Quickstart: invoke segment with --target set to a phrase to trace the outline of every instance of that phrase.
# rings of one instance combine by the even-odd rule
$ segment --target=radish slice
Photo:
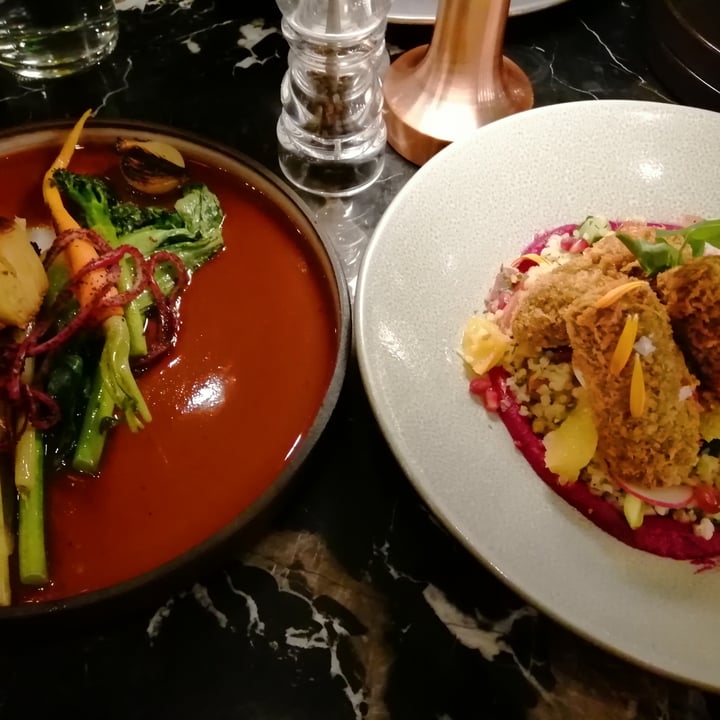
[[[634,483],[619,481],[617,482],[625,491],[651,505],[656,506],[670,508],[676,508],[687,507],[692,499],[694,494],[694,487],[686,485],[671,486],[651,489]]]

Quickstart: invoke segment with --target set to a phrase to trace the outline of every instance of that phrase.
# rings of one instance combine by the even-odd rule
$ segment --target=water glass
[[[0,0],[0,65],[25,78],[44,79],[64,76],[88,68],[111,53],[116,44],[118,35],[118,20],[114,0]]]

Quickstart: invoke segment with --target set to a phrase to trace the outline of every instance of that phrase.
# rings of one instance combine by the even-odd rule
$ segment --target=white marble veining
[[[390,549],[390,544],[388,540],[387,540],[381,545],[373,545],[373,555],[380,558],[384,566],[392,579],[396,580],[400,579],[407,580],[414,583],[420,584],[421,582],[410,575],[397,569],[391,562],[389,557]]]
[[[217,28],[227,26],[235,23],[235,20],[225,20],[203,27],[186,35],[184,35],[178,38],[179,42],[183,45],[193,54],[199,54],[203,48],[197,38],[206,34]]]
[[[503,652],[509,654],[525,679],[538,693],[544,699],[550,698],[550,694],[532,673],[535,662],[532,658],[527,666],[520,661],[508,639],[509,634],[517,620],[524,617],[535,617],[537,613],[531,606],[524,606],[512,612],[506,617],[496,621],[489,620],[476,611],[474,616],[467,615],[454,606],[440,589],[430,583],[423,592],[424,597],[439,619],[460,642],[467,647],[478,651],[486,661],[492,661]]]
[[[599,33],[588,25],[581,17],[579,20],[581,24],[595,39],[607,54],[611,62],[612,66],[617,68],[640,81],[641,86],[649,90],[650,87],[645,79],[639,74],[631,69],[618,57],[601,37]],[[659,98],[666,101],[671,101],[668,97],[653,87],[652,92]]]
[[[31,95],[40,94],[45,100],[47,97],[46,89],[42,86],[33,87],[24,85],[23,83],[18,83],[19,87],[23,90],[23,92],[3,97],[0,98],[0,103],[19,101],[26,98]]]
[[[265,624],[260,618],[258,606],[257,602],[251,595],[236,587],[231,576],[226,573],[226,579],[232,592],[243,599],[246,605],[249,616],[249,621],[246,630],[248,636],[255,635],[261,636],[265,634]]]
[[[132,57],[128,56],[125,60],[125,68],[121,80],[122,84],[118,87],[112,89],[104,95],[99,105],[94,109],[93,114],[98,115],[106,106],[110,98],[117,94],[129,89],[129,76],[133,66],[133,62]]]
[[[531,48],[537,52],[543,55],[546,59],[549,74],[552,80],[572,91],[585,95],[595,100],[599,99],[597,94],[588,89],[578,87],[570,83],[565,79],[561,77],[555,69],[556,53],[555,49],[551,52],[534,44]]]
[[[426,583],[422,591],[423,597],[438,618],[455,638],[467,648],[478,651],[485,661],[491,662],[503,654],[509,655],[528,684],[533,687],[545,701],[552,696],[534,675],[533,670],[538,663],[531,657],[528,665],[523,664],[515,651],[509,638],[515,624],[519,620],[526,617],[537,617],[537,611],[529,605],[522,606],[497,620],[491,620],[483,616],[477,609],[472,616],[464,613],[451,603],[444,592],[434,584]],[[418,584],[424,583],[400,570],[390,560],[390,542],[386,540],[383,544],[373,546],[373,556],[380,558],[389,574],[395,580],[405,580]],[[400,631],[404,634],[410,626]]]
[[[146,628],[146,634],[151,644],[157,639],[165,622],[170,616],[178,600],[183,600],[189,597],[193,598],[201,608],[210,614],[217,622],[219,628],[233,630],[226,614],[217,609],[210,596],[207,588],[199,583],[195,583],[189,591],[183,591],[169,598],[166,603],[158,608],[151,617]]]
[[[227,615],[216,608],[205,586],[195,582],[191,589],[192,596],[204,610],[214,617],[221,629],[229,628],[229,621]]]
[[[456,638],[468,648],[478,650],[486,661],[491,661],[502,652],[512,652],[504,639],[505,633],[491,625],[487,628],[481,627],[477,618],[465,614],[449,602],[444,593],[434,585],[430,584],[423,590],[423,596],[437,616]]]
[[[151,643],[157,638],[162,628],[164,622],[170,615],[175,602],[175,598],[171,596],[166,603],[158,608],[149,620],[146,630],[147,636]]]
[[[235,64],[234,68],[246,69],[251,66],[258,64],[262,65],[270,59],[278,57],[277,53],[261,58],[255,51],[256,46],[269,36],[280,31],[275,27],[265,27],[263,21],[259,19],[250,23],[240,26],[239,31],[239,37],[237,41],[237,46],[248,51],[250,55]]]
[[[134,10],[143,11],[164,6],[176,5],[178,9],[184,10],[188,10],[193,7],[194,0],[115,0],[116,8],[121,11]]]
[[[266,557],[251,555],[245,560],[248,566],[264,569],[272,574],[281,592],[292,595],[305,603],[311,614],[312,624],[305,627],[286,627],[285,632],[285,645],[291,651],[300,651],[320,649],[328,651],[328,670],[332,679],[341,683],[342,689],[350,704],[357,720],[363,720],[362,705],[367,701],[365,687],[354,688],[343,668],[338,652],[339,643],[342,637],[348,637],[349,633],[340,620],[317,608],[313,598],[299,592],[292,587],[289,580],[290,571],[286,568],[280,568],[273,562],[268,563]]]
[[[242,566],[266,572],[272,579],[277,593],[290,596],[304,605],[307,613],[293,614],[292,622],[264,609],[264,601],[273,599],[275,591],[261,595],[241,583],[243,575],[225,572],[228,594],[221,585],[209,592],[207,587],[196,582],[190,590],[177,593],[153,613],[146,627],[146,635],[151,646],[155,645],[169,619],[182,603],[185,612],[188,602],[194,600],[198,607],[215,619],[218,632],[236,632],[243,626],[250,645],[258,647],[266,646],[280,662],[290,662],[300,667],[306,652],[312,652],[317,663],[317,651],[324,651],[328,675],[347,700],[356,720],[386,717],[382,696],[388,664],[382,655],[383,642],[377,637],[371,647],[372,657],[365,659],[359,656],[370,641],[366,634],[360,633],[317,601],[321,598],[331,598],[357,618],[361,625],[383,622],[373,597],[358,594],[359,584],[345,574],[331,558],[321,538],[311,533],[272,533],[242,559]],[[350,651],[364,668],[365,678],[359,677],[355,666],[346,667],[342,664]],[[381,633],[379,629],[369,629],[367,633]],[[233,598],[238,598],[241,603],[232,603]],[[216,604],[222,599],[222,610]]]

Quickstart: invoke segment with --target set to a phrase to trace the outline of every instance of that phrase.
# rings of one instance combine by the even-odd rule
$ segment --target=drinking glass
[[[44,79],[58,77],[74,73],[89,67],[110,54],[116,45],[118,34],[118,23],[117,12],[113,0],[0,0],[0,65],[25,78]]]

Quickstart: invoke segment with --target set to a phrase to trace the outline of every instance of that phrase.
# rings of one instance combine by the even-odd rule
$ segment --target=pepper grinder
[[[385,76],[384,89],[389,144],[410,162],[421,165],[446,145],[499,118],[533,107],[533,92],[529,79],[518,66],[502,54],[504,35],[510,0],[439,0],[436,22],[430,44],[409,50],[394,61]]]
[[[391,0],[276,0],[283,15],[281,29],[289,45],[288,69],[281,83],[280,95],[282,108],[277,127],[279,165],[286,177],[299,188],[321,196],[336,197],[351,195],[365,189],[377,179],[383,168],[387,135],[383,112],[382,78],[389,64],[385,43],[385,33]]]

